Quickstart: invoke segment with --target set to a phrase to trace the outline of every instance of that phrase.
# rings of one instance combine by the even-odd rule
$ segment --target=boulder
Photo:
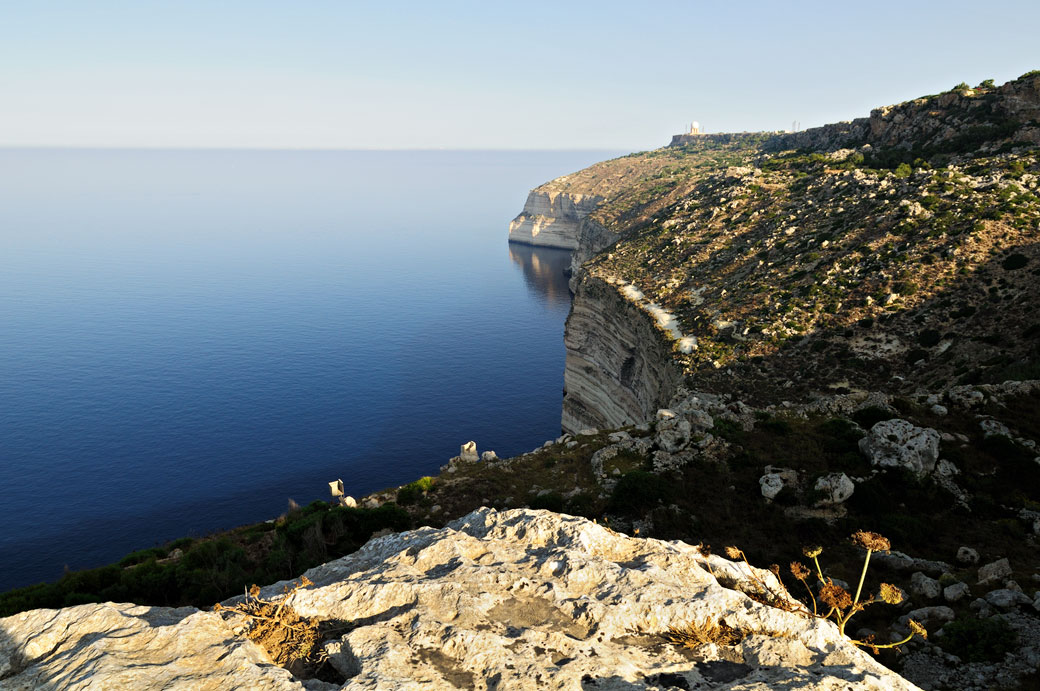
[[[475,441],[470,441],[461,445],[460,454],[458,458],[464,462],[477,462],[479,458]]]
[[[935,429],[917,427],[907,421],[899,419],[893,419],[876,423],[865,437],[859,441],[859,449],[870,461],[872,465],[882,467],[904,468],[919,476],[926,475],[934,469],[938,458],[940,435]]]
[[[480,509],[440,529],[427,528],[373,539],[356,552],[306,572],[313,584],[290,594],[285,602],[303,617],[346,623],[323,645],[330,666],[346,678],[346,689],[490,689],[781,688],[913,691],[913,686],[840,635],[834,623],[760,604],[739,589],[758,579],[778,588],[772,573],[712,555],[686,544],[628,537],[585,519],[541,511]],[[236,632],[236,618],[228,613],[93,603],[61,610],[36,610],[0,620],[0,677],[5,688],[262,689],[332,689],[338,686],[312,680],[303,683],[272,663],[263,650]],[[729,645],[704,644],[690,650],[663,641],[663,631],[716,622],[737,630],[743,638]],[[262,598],[283,598],[284,581],[261,589]]]
[[[499,460],[497,455],[494,450],[490,450],[482,453],[480,457],[482,462],[488,463],[492,463]]]
[[[841,504],[851,497],[855,488],[853,481],[845,474],[840,472],[825,475],[818,478],[814,486],[815,491],[822,493],[822,497],[817,502],[817,506],[829,506]]]
[[[999,609],[1006,611],[1024,605],[1031,605],[1033,600],[1020,591],[1004,588],[988,592],[984,597],[986,602]]]
[[[943,597],[946,602],[950,603],[954,603],[959,601],[970,595],[970,590],[967,584],[963,583],[955,583],[943,589]]]
[[[1012,571],[1008,559],[1004,558],[987,564],[978,569],[978,584],[982,586],[990,586],[1003,583],[1012,577]]]
[[[1007,426],[997,420],[991,419],[985,419],[980,422],[980,426],[984,434],[984,438],[989,438],[995,436],[1004,436],[1009,438],[1011,437],[1011,433]]]
[[[911,557],[904,552],[894,551],[875,553],[871,559],[871,563],[886,567],[899,572],[906,572],[919,571],[929,574],[939,575],[952,570],[952,566],[944,562]]]
[[[930,631],[938,629],[943,625],[953,621],[956,617],[955,612],[948,606],[932,606],[914,609],[905,615],[899,618],[898,622],[902,628],[906,628],[910,618],[922,624]]]
[[[956,557],[958,562],[962,564],[969,565],[978,563],[979,559],[979,554],[975,549],[966,546],[962,546],[958,548]]]
[[[674,453],[683,449],[689,444],[692,430],[692,426],[688,420],[678,417],[670,417],[659,420],[656,430],[656,442],[661,449],[669,453]]]
[[[911,577],[911,592],[914,596],[924,598],[930,600],[938,598],[942,591],[938,580],[931,578],[920,572],[914,572]]]
[[[767,465],[764,470],[764,474],[760,478],[759,482],[762,496],[769,500],[773,499],[778,495],[780,491],[786,487],[796,487],[798,483],[798,476],[797,471],[788,468],[784,468]]]

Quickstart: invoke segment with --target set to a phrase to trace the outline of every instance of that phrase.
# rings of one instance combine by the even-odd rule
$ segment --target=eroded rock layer
[[[595,277],[582,274],[579,279],[565,331],[566,360],[564,377],[565,385],[562,419],[562,430],[572,433],[585,428],[606,429],[642,422],[651,416],[673,396],[680,381],[681,372],[673,362],[671,343],[655,325],[653,318],[619,293],[618,287]]]
[[[559,192],[542,186],[531,191],[522,212],[510,223],[509,240],[515,242],[568,249],[574,249],[578,246],[579,224],[602,200],[600,196],[586,194]]]

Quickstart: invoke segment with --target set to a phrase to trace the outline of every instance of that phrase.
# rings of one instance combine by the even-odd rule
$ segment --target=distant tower
[[[701,133],[700,123],[696,121],[692,121],[688,134],[694,135]]]

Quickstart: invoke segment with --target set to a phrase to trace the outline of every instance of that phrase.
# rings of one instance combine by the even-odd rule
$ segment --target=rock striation
[[[331,664],[345,678],[344,689],[464,688],[469,689],[807,688],[916,689],[841,637],[832,623],[759,604],[739,589],[753,578],[747,565],[708,555],[685,543],[631,538],[584,519],[539,511],[495,511],[484,507],[438,530],[427,528],[373,539],[358,552],[306,572],[315,585],[291,593],[289,603],[303,616],[341,622],[343,634],[324,643]],[[52,688],[331,689],[340,686],[314,679],[304,683],[268,663],[262,649],[236,635],[232,614],[105,604],[26,612],[0,621],[0,686],[6,689]],[[660,638],[667,627],[706,623],[727,625],[741,633],[737,642],[681,648]],[[281,583],[263,589],[268,598],[282,594]],[[756,569],[754,577],[769,581],[771,573]]]
[[[579,278],[571,311],[566,323],[564,340],[566,349],[562,427],[565,432],[573,433],[585,428],[604,429],[639,423],[651,417],[673,397],[681,380],[681,371],[672,361],[672,347],[651,316],[621,294],[616,286],[600,279],[582,274]]]
[[[510,224],[509,233],[509,242],[515,242],[574,250],[579,246],[579,230],[582,220],[602,202],[603,198],[597,195],[561,192],[544,185],[530,192],[523,210]]]

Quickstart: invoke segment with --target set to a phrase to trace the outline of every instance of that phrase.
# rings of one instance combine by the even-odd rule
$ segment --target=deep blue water
[[[569,260],[565,252],[507,245],[507,223],[522,207],[528,188],[614,154],[610,152],[269,152],[0,150],[0,493],[5,511],[0,527],[0,590],[59,577],[63,570],[107,564],[132,550],[277,516],[288,502],[327,498],[327,481],[342,477],[350,494],[359,495],[432,473],[470,439],[507,457],[558,435],[564,354],[562,331],[570,300],[562,270]]]

